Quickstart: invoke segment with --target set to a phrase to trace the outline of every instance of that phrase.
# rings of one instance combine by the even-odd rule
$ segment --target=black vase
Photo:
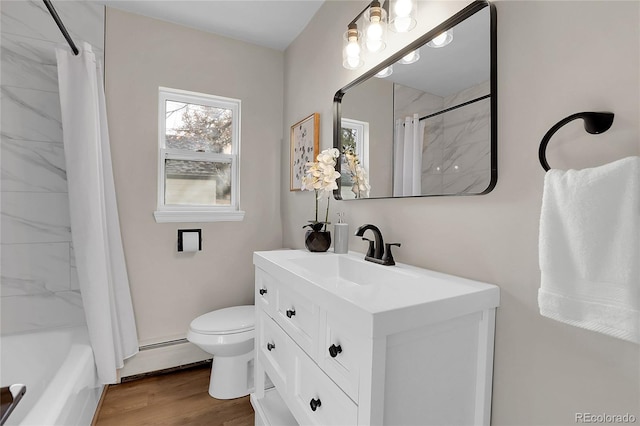
[[[325,252],[329,249],[331,242],[331,235],[330,231],[321,231],[307,230],[305,236],[305,246],[309,251],[314,252]]]

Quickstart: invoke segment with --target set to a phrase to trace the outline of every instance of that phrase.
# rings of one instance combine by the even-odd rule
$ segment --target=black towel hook
[[[614,117],[614,113],[608,112],[581,112],[569,116],[560,121],[556,124],[544,135],[539,148],[539,159],[542,166],[546,171],[550,170],[550,167],[546,159],[546,148],[549,141],[553,134],[563,126],[568,123],[576,119],[580,118],[584,119],[584,126],[586,131],[591,134],[599,134],[608,130],[612,125]]]

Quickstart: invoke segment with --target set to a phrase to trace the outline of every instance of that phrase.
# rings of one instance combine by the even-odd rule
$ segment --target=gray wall
[[[384,79],[373,78],[365,83],[355,87],[346,94],[342,103],[342,117],[361,121],[369,123],[368,168],[368,176],[371,187],[370,197],[376,197],[387,196],[393,192],[393,149],[392,145],[393,135],[393,128],[390,124],[393,111],[393,84]],[[345,199],[354,198],[354,195],[350,188],[342,188],[342,192]],[[389,100],[384,105],[380,105],[380,100]],[[336,221],[335,214],[329,221]],[[331,119],[325,116],[325,120]]]
[[[76,276],[69,220],[67,189],[58,89],[55,49],[57,45],[66,46],[66,42],[43,3],[35,1],[1,1],[1,109],[1,180],[1,289],[2,333],[11,333],[84,323],[84,314]],[[57,1],[55,7],[77,45],[82,39],[91,43],[98,58],[102,61],[104,40],[104,7],[98,4],[81,1]]]
[[[253,251],[280,248],[282,244],[279,191],[280,174],[279,159],[282,136],[283,82],[283,52],[265,48],[153,19],[108,8],[106,39],[106,91],[115,181],[124,246],[139,337],[141,345],[185,337],[190,322],[198,316],[215,309],[253,303]],[[240,206],[246,213],[243,222],[193,223],[156,223],[153,216],[157,203],[158,113],[158,86],[241,99]],[[202,228],[203,250],[197,253],[176,253],[177,229]]]
[[[352,229],[364,223],[378,224],[389,241],[401,241],[402,247],[394,251],[395,260],[500,285],[502,301],[497,315],[493,415],[493,425],[575,424],[575,412],[640,414],[639,346],[540,317],[536,301],[540,277],[538,265],[538,229],[544,171],[538,163],[537,152],[541,137],[554,123],[573,113],[585,110],[610,110],[616,113],[614,125],[607,133],[595,136],[586,134],[579,122],[569,126],[555,136],[548,150],[548,160],[556,168],[582,168],[606,163],[627,156],[640,154],[640,66],[640,2],[586,1],[555,2],[539,1],[497,1],[498,27],[498,112],[499,179],[495,191],[485,196],[332,202],[332,211],[344,211]],[[348,22],[363,8],[365,2],[331,1],[325,3],[305,30],[285,52],[285,110],[283,128],[287,129],[300,116],[317,110],[321,115],[321,148],[332,147],[331,132],[332,95],[361,73],[394,50],[393,41],[386,54],[368,58],[364,69],[352,72],[341,67],[341,36]],[[289,193],[287,179],[281,181],[284,246],[303,249],[304,232],[301,227],[313,212],[313,193]],[[428,30],[469,2],[420,2],[420,28]],[[288,176],[288,140],[282,145],[282,175]],[[351,237],[350,248],[362,253],[366,248],[361,240]]]

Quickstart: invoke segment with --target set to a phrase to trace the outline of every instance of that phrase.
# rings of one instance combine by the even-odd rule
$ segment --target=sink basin
[[[327,254],[325,255],[310,257],[303,257],[288,259],[292,264],[304,270],[309,274],[317,279],[325,281],[335,281],[335,283],[348,284],[356,284],[361,286],[390,284],[417,278],[417,274],[412,274],[400,268],[392,266],[383,266],[357,258],[353,256]]]
[[[400,263],[393,266],[385,266],[364,260],[364,254],[352,252],[347,254],[323,253],[313,253],[303,250],[274,250],[254,253],[254,264],[281,282],[287,282],[302,290],[311,300],[338,300],[350,303],[352,307],[373,314],[392,311],[406,307],[419,305],[426,309],[428,315],[452,314],[455,310],[482,309],[487,306],[497,306],[499,302],[499,290],[496,286],[451,275]],[[459,300],[454,309],[450,306],[450,302],[455,299]]]

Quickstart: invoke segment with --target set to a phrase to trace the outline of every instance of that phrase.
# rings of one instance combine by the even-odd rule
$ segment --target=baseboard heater
[[[118,371],[120,381],[131,377],[180,367],[211,359],[211,355],[183,338],[140,346],[138,354],[130,358],[125,360],[123,368]]]
[[[185,338],[181,338],[183,339],[169,340],[171,341],[160,342],[152,344],[144,345],[139,347],[139,351],[151,350],[154,349],[162,347],[170,346],[183,343],[187,343],[189,341]]]

